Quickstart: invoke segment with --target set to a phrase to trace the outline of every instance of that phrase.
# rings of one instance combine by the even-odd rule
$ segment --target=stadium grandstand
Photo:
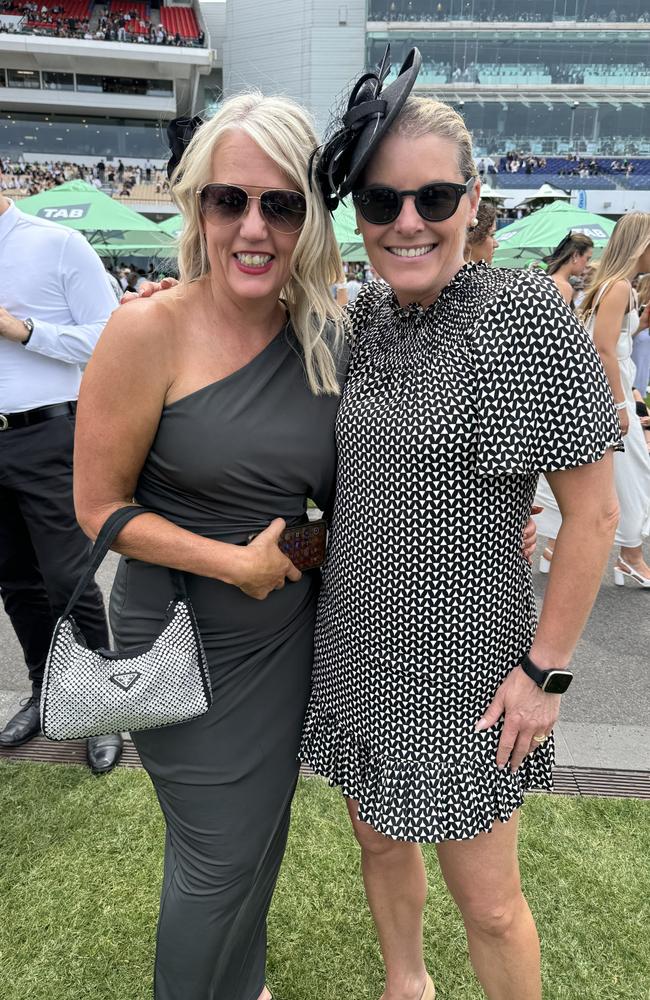
[[[212,103],[214,93],[221,94],[222,75],[221,52],[213,47],[202,11],[198,3],[167,0],[19,0],[0,0],[0,158],[5,166],[0,183],[5,188],[19,183],[18,195],[37,186],[58,183],[103,160],[107,164],[106,185],[111,166],[116,168],[112,194],[142,201],[145,195],[157,201],[166,196],[162,180],[156,190],[155,171],[168,155],[164,123],[179,114],[192,114]],[[141,184],[124,183],[134,179],[136,165],[141,167]],[[119,159],[131,173],[116,175]],[[51,164],[65,164],[60,170]]]
[[[487,163],[485,179],[513,197],[530,193],[544,183],[579,195],[583,206],[589,191],[589,207],[615,215],[633,207],[650,209],[650,0],[452,0],[370,0],[366,33],[367,65],[374,65],[389,41],[395,71],[413,44],[421,50],[423,61],[416,91],[445,101],[461,112],[474,136],[476,158]]]
[[[389,41],[394,70],[414,44],[424,57],[416,91],[445,101],[460,110],[474,136],[476,160],[487,163],[484,180],[514,199],[527,197],[544,183],[562,189],[593,210],[614,216],[632,208],[650,208],[650,0],[349,0],[343,7],[310,0],[259,3],[255,0],[151,0],[0,0],[0,158],[8,167],[0,184],[20,184],[20,192],[36,184],[59,183],[60,168],[67,178],[106,163],[105,185],[111,168],[123,161],[127,182],[114,171],[113,196],[124,198],[167,198],[163,179],[146,181],[145,160],[160,168],[167,154],[163,123],[178,114],[192,114],[213,106],[220,96],[251,86],[289,94],[310,108],[322,130],[365,53],[366,65],[375,67]],[[41,173],[27,170],[29,164],[41,165]]]
[[[572,154],[650,156],[650,2],[599,0],[547,0],[519,4],[506,0],[424,3],[419,0],[391,4],[388,10],[383,0],[371,0],[367,37],[369,64],[375,63],[387,41],[391,43],[392,62],[397,63],[414,43],[422,51],[423,67],[418,83],[420,92],[434,95],[460,108],[477,142],[477,152],[494,156],[509,148],[526,149],[535,154],[560,155]]]

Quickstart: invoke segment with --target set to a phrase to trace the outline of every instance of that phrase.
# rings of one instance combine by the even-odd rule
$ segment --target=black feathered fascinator
[[[167,133],[171,154],[167,167],[168,178],[180,162],[184,152],[195,132],[204,122],[202,118],[198,115],[191,118],[185,117],[179,117],[169,122],[167,126]]]
[[[417,48],[411,49],[396,79],[383,90],[383,84],[390,71],[390,46],[387,46],[379,68],[376,72],[365,73],[354,86],[348,101],[347,109],[340,120],[340,125],[323,145],[312,153],[309,170],[310,184],[320,189],[327,207],[332,213],[341,199],[353,189],[377,146],[403,106],[413,87],[421,65],[421,54]]]

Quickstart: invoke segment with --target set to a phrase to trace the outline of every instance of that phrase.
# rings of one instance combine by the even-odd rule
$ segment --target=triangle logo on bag
[[[131,672],[117,673],[110,676],[109,680],[125,691],[129,691],[141,676],[141,672],[133,671]]]

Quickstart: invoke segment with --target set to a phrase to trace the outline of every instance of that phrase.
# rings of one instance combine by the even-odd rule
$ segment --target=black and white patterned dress
[[[338,477],[330,546],[319,609],[312,694],[304,729],[301,756],[313,769],[360,803],[359,817],[387,836],[406,841],[433,842],[470,838],[511,817],[529,787],[551,788],[553,738],[527,757],[516,773],[496,768],[495,757],[502,724],[476,735],[473,728],[501,683],[532,643],[537,620],[529,566],[522,554],[522,532],[528,517],[539,472],[569,468],[598,461],[608,448],[619,446],[619,427],[608,384],[592,342],[546,275],[470,264],[461,269],[432,306],[400,308],[390,288],[380,281],[365,286],[352,309],[352,348],[348,376],[337,419]]]

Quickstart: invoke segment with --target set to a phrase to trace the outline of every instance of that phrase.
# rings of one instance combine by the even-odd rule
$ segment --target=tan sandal
[[[436,993],[434,984],[430,976],[428,974],[426,984],[424,990],[422,994],[421,1000],[435,1000]]]

